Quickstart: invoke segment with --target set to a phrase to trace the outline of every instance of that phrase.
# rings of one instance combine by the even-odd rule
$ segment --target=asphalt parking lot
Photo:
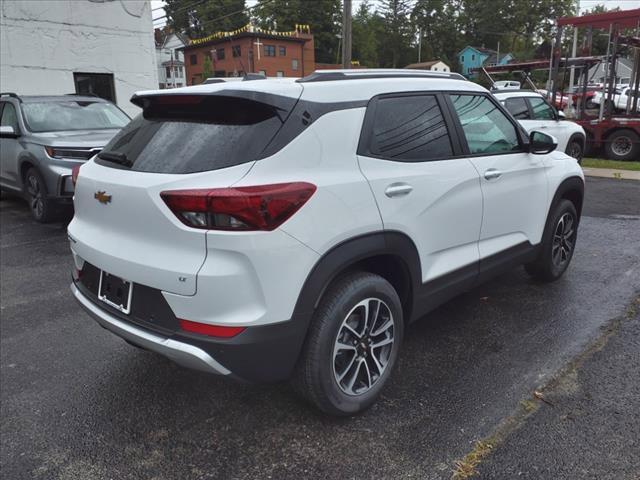
[[[636,343],[620,347],[621,357],[606,368],[622,368],[638,356],[638,331],[611,331],[611,325],[628,311],[640,291],[640,182],[588,178],[585,206],[573,263],[565,276],[555,284],[536,284],[519,268],[447,303],[409,328],[398,371],[378,404],[361,416],[338,420],[323,416],[295,396],[287,385],[246,385],[183,369],[154,354],[135,349],[97,326],[75,303],[68,288],[71,265],[64,224],[40,225],[31,222],[25,203],[8,197],[0,200],[1,306],[0,335],[0,471],[5,479],[90,479],[323,478],[395,478],[450,479],[456,461],[471,451],[477,440],[490,437],[507,422],[518,422],[517,415],[533,392],[561,379],[559,374],[604,335],[635,339]],[[544,418],[522,419],[522,426],[503,438],[486,465],[478,467],[484,478],[516,478],[526,466],[515,470],[513,458],[527,456],[527,437],[538,445],[561,433],[552,429],[545,437]],[[634,478],[639,472],[621,427],[616,442],[602,445],[618,451],[600,452],[620,467],[615,472],[605,467],[592,478]],[[627,433],[634,436],[640,427],[639,374],[624,370],[627,388],[619,393],[627,406],[611,425],[626,425]],[[583,472],[566,469],[562,475],[547,476],[536,464],[557,461],[542,457],[532,462],[530,478],[591,478]],[[582,370],[599,367],[597,354],[579,365]],[[615,415],[616,396],[609,400],[611,415]],[[559,401],[550,388],[550,403]],[[593,435],[608,435],[607,430],[595,430]],[[597,386],[600,379],[591,375],[590,381]]]

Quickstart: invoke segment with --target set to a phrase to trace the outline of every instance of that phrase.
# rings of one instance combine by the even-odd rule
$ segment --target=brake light
[[[184,224],[194,228],[239,231],[253,231],[257,230],[272,231],[287,220],[306,203],[316,190],[316,185],[303,182],[288,183],[243,187],[165,191],[160,194],[165,203]]]
[[[72,182],[74,186],[74,188],[77,183],[81,165],[77,165],[72,168]]]
[[[179,319],[180,326],[182,330],[214,337],[225,338],[231,338],[239,334],[244,331],[247,327],[236,327],[213,325],[200,323],[187,320]]]

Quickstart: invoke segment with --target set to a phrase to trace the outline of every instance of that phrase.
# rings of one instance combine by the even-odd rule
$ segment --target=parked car
[[[629,98],[630,96],[633,103],[633,97],[638,96],[638,92],[634,90],[628,85],[620,85],[616,86],[612,99],[612,103],[608,105],[608,108],[619,111],[626,111]],[[598,107],[602,102],[603,95],[601,91],[595,93],[592,102]],[[640,111],[640,99],[637,104],[636,111]]]
[[[491,89],[492,91],[511,90],[519,90],[521,87],[521,83],[517,81],[498,81],[493,84]]]
[[[496,92],[494,95],[529,133],[535,130],[541,130],[557,138],[558,150],[563,151],[580,162],[584,154],[586,145],[586,135],[583,128],[574,122],[566,120],[563,114],[559,112],[549,104],[543,95],[537,92],[520,90],[515,92]]]
[[[358,412],[373,404],[396,366],[406,325],[460,292],[520,263],[538,280],[555,281],[565,272],[573,255],[583,198],[583,174],[575,160],[556,149],[554,138],[538,130],[528,134],[486,89],[454,73],[372,69],[318,72],[301,79],[279,79],[140,92],[131,100],[145,110],[116,136],[99,155],[79,168],[74,199],[76,210],[68,232],[76,270],[71,288],[76,300],[100,325],[135,345],[165,355],[183,366],[250,381],[280,381],[290,378],[298,391],[324,412],[341,416]]]
[[[129,117],[115,105],[98,97],[73,95],[47,96],[20,96],[13,93],[2,93],[0,99],[0,189],[21,194],[27,199],[34,219],[39,222],[48,222],[55,218],[61,205],[70,205],[74,190],[72,182],[72,170],[74,166],[82,164],[101,150],[114,135],[130,121]]]

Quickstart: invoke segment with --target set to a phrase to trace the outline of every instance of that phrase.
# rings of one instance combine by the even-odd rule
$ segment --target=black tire
[[[629,161],[636,160],[640,160],[640,139],[636,133],[628,129],[616,130],[606,138],[605,147],[605,151],[607,158],[614,160]]]
[[[580,164],[584,155],[584,148],[585,142],[579,137],[572,137],[568,143],[565,153],[572,157],[576,159],[579,164]]]
[[[48,198],[46,185],[43,178],[37,170],[32,167],[27,170],[24,180],[24,194],[28,202],[31,213],[34,219],[40,223],[47,223],[55,220],[57,214],[56,209],[56,205]]]
[[[575,206],[570,200],[562,199],[553,208],[547,220],[538,256],[534,261],[525,265],[525,269],[530,275],[538,280],[546,282],[554,281],[562,276],[570,264],[575,248],[577,237],[578,218]],[[568,219],[572,222],[568,225]]]
[[[356,272],[340,278],[331,285],[321,301],[311,322],[303,350],[292,379],[293,386],[302,396],[328,415],[343,416],[356,414],[371,406],[376,400],[391,374],[396,363],[404,331],[404,323],[401,303],[397,293],[391,284],[378,275],[364,272]],[[367,322],[362,323],[365,316],[360,314],[365,311],[364,303],[371,306],[369,311],[381,313],[367,329]],[[389,340],[390,335],[393,343],[378,347],[363,347],[368,342],[382,343]],[[384,336],[375,333],[391,321],[392,326],[384,331]],[[375,365],[383,366],[381,373]],[[357,337],[351,332],[364,334]],[[378,300],[379,310],[374,309]]]

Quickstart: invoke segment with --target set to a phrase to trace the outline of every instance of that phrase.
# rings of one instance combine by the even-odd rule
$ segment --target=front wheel
[[[526,271],[536,279],[547,282],[554,281],[561,277],[568,267],[572,259],[577,238],[578,216],[574,204],[569,200],[561,199],[552,211],[547,221],[538,256],[534,261],[525,265]]]
[[[359,272],[341,278],[333,284],[323,298],[312,321],[304,348],[293,378],[293,387],[307,399],[325,413],[340,416],[358,413],[372,405],[379,395],[390,376],[396,362],[402,341],[404,327],[401,304],[397,293],[391,284],[380,276],[364,272]]]
[[[581,163],[584,153],[583,143],[580,139],[574,138],[569,141],[567,146],[566,153],[570,156],[576,159],[579,164]]]
[[[55,214],[55,206],[52,201],[48,198],[46,186],[44,180],[38,171],[34,168],[29,168],[25,175],[24,190],[25,195],[30,207],[33,218],[38,222],[42,223],[46,223],[54,220]]]

